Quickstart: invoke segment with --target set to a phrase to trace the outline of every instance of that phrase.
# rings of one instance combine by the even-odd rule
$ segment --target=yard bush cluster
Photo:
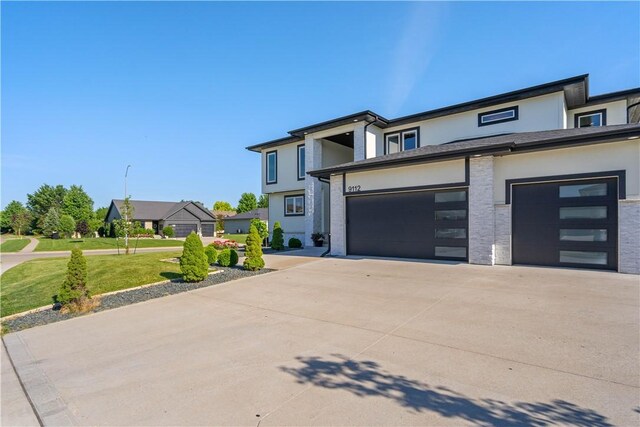
[[[225,267],[233,267],[237,264],[239,259],[237,251],[233,249],[227,248],[221,251],[218,255],[218,261],[217,259],[219,265]]]
[[[216,241],[211,244],[214,248],[218,250],[231,249],[238,249],[238,245],[239,246],[237,242],[232,240],[227,240],[225,241]]]
[[[180,258],[180,266],[183,276],[184,282],[198,282],[203,280],[208,276],[209,265],[207,256],[205,253],[201,239],[197,234],[192,232],[186,239],[185,242],[182,256]]]
[[[137,237],[148,237],[153,238],[155,234],[154,230],[152,229],[146,229],[141,227],[135,229],[133,235]]]
[[[291,248],[302,248],[302,243],[300,239],[294,238],[290,238],[288,242],[288,247]]]

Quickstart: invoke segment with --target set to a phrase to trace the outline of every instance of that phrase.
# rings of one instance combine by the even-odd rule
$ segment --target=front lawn
[[[30,240],[28,239],[10,239],[0,244],[0,252],[6,253],[7,252],[18,252],[29,244]]]
[[[115,249],[119,246],[123,250],[124,240],[119,238],[117,243],[115,238],[91,238],[69,239],[60,239],[40,238],[38,244],[34,251],[61,251],[70,250],[76,247],[82,250],[105,249]],[[137,248],[168,247],[179,247],[183,246],[184,242],[180,240],[164,239],[139,239],[137,243]],[[133,249],[136,245],[136,238],[130,239],[130,248]]]
[[[223,234],[223,239],[226,239],[233,240],[240,244],[246,244],[246,239],[248,235],[249,234]]]
[[[123,255],[111,255],[87,256],[88,270],[88,287],[93,295],[134,287],[164,280],[182,277],[179,271],[179,264],[159,261],[181,255],[179,251],[166,252],[142,253],[127,256]],[[26,262],[6,271],[1,277],[2,285],[0,295],[1,317],[53,303],[53,296],[57,294],[59,288],[64,279],[69,258],[59,258],[36,259]]]

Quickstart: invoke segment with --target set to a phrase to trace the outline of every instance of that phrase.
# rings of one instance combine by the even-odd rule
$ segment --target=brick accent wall
[[[511,205],[501,204],[494,206],[495,212],[495,237],[494,260],[495,264],[508,265],[512,265],[511,246]]]
[[[331,241],[331,255],[338,256],[346,256],[346,228],[345,205],[345,198],[343,195],[343,175],[334,175],[330,177],[330,219]]]
[[[619,215],[619,272],[624,273],[640,274],[640,199],[619,200],[619,207],[618,211]]]
[[[469,213],[469,263],[491,265],[495,262],[493,250],[494,242],[494,211],[493,194],[494,172],[494,161],[492,156],[470,158]]]

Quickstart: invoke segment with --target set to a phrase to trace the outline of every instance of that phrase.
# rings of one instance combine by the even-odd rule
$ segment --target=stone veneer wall
[[[494,206],[495,212],[495,241],[494,252],[495,258],[494,260],[495,264],[508,265],[512,265],[511,246],[511,205],[500,204]]]

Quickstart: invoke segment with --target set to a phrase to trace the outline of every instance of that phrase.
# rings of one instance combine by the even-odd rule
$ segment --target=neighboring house
[[[225,229],[225,233],[232,233],[245,234],[249,232],[249,228],[253,219],[258,219],[264,222],[268,225],[268,208],[258,208],[253,210],[235,215],[224,219]]]
[[[465,103],[388,120],[370,110],[290,131],[290,136],[247,148],[262,154],[262,192],[269,195],[269,220],[280,221],[286,235],[297,235],[309,246],[312,232],[331,233],[331,254],[456,260],[479,264],[522,264],[598,268],[640,274],[640,251],[638,240],[640,217],[640,88],[593,96],[588,93],[588,74]]]
[[[215,230],[215,219],[212,213],[199,203],[190,201],[176,202],[150,201],[130,200],[134,210],[133,221],[139,221],[142,227],[153,229],[155,234],[161,234],[162,229],[167,226],[174,227],[175,237],[186,237],[193,231],[204,237],[213,237]],[[110,223],[115,219],[120,219],[123,200],[113,199],[106,216],[106,222]]]

